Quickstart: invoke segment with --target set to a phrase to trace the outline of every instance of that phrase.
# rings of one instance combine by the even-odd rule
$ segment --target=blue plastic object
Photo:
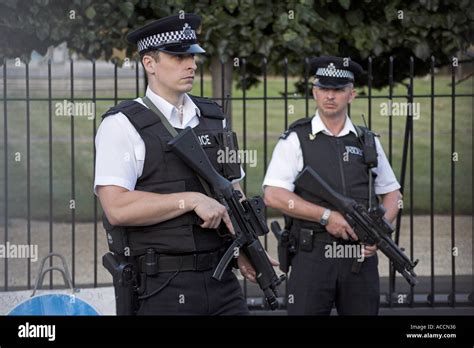
[[[91,305],[73,295],[61,294],[45,294],[43,295],[35,296],[17,305],[8,315],[16,316],[29,315],[37,316],[50,315],[86,316],[95,316],[99,314]]]

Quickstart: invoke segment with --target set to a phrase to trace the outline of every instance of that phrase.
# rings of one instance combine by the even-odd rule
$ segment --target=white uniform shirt
[[[95,138],[96,152],[96,162],[94,186],[94,193],[97,195],[96,187],[100,185],[114,185],[122,187],[130,191],[134,190],[138,178],[142,175],[146,152],[144,142],[135,128],[123,113],[119,113],[105,117],[99,127]],[[168,120],[172,126],[179,129],[183,129],[189,126],[193,128],[199,124],[200,111],[189,96],[185,93],[183,109],[183,123],[180,122],[178,109],[173,105],[153,92],[150,88],[147,88],[146,95],[151,101],[163,114]],[[234,180],[233,183],[241,180],[246,175],[241,168],[241,178]],[[144,105],[140,97],[136,101]],[[225,119],[223,124],[225,127]]]
[[[284,188],[292,192],[295,190],[294,182],[297,176],[303,169],[303,156],[298,136],[295,132],[291,132],[289,136],[285,139],[280,139],[275,148],[262,186],[272,186]],[[378,166],[371,170],[377,175],[374,181],[375,191],[376,195],[382,195],[396,190],[401,188],[389,163],[378,138],[375,136],[376,150],[377,152]],[[325,125],[321,119],[317,111],[311,122],[312,131],[313,135],[322,132],[330,136],[334,136]],[[343,128],[337,137],[342,137],[352,132],[357,135],[355,128],[349,117],[347,117]]]

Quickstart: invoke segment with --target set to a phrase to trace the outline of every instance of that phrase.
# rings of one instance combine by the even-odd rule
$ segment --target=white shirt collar
[[[338,135],[334,135],[326,126],[322,120],[320,116],[318,111],[316,111],[315,115],[312,120],[311,124],[312,128],[312,133],[315,134],[322,132],[326,134],[327,135],[333,136],[340,137],[344,136],[352,132],[356,135],[357,135],[356,129],[355,128],[349,117],[346,114],[346,118],[344,126],[340,133]]]
[[[153,103],[163,114],[170,122],[172,117],[178,117],[178,109],[173,105],[163,98],[152,91],[150,87],[148,86],[146,91],[146,95]],[[183,124],[186,124],[188,120],[195,116],[195,115],[200,116],[200,111],[199,109],[192,100],[186,93],[183,101],[184,102],[183,109]]]

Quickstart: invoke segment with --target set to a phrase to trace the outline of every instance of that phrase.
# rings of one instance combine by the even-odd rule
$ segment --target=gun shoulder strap
[[[146,95],[142,99],[145,105],[159,117],[163,125],[168,131],[172,137],[177,137],[178,133],[174,127],[172,126],[168,120],[163,114],[151,101]],[[208,196],[213,197],[209,186],[207,183],[201,176],[197,175],[197,176]]]
[[[142,100],[146,106],[156,114],[160,119],[163,125],[173,137],[177,137],[178,133],[163,114],[151,101],[147,96],[146,96],[142,98]]]

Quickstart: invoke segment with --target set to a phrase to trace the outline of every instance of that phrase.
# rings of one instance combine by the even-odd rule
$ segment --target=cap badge
[[[187,23],[185,23],[183,28],[182,31],[183,36],[188,37],[193,35],[192,30],[189,24]]]

